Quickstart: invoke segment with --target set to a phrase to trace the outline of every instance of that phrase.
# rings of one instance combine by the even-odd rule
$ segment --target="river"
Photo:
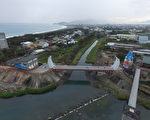
[[[81,105],[85,103],[89,100],[96,96],[102,96],[108,93],[105,92],[105,91],[92,87],[87,80],[87,78],[85,72],[75,71],[73,71],[69,79],[65,84],[60,86],[55,90],[44,94],[36,95],[27,95],[19,97],[16,97],[8,99],[0,99],[0,120],[47,120],[49,116],[50,117],[56,118],[62,115],[65,111],[70,110],[71,110],[76,106],[80,104]],[[121,118],[123,106],[126,104],[126,101],[120,101],[116,99],[111,95],[102,98],[74,112],[60,119],[61,120],[120,120]],[[141,120],[149,120],[150,116],[150,111],[145,109],[144,107],[137,105],[137,109],[141,111]],[[88,49],[80,59],[78,65],[91,65],[85,63],[86,58],[89,53],[94,46],[94,45]]]

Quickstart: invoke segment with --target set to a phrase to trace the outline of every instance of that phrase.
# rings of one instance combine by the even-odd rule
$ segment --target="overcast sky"
[[[98,21],[98,23],[138,23],[138,22],[150,20],[150,0],[0,0],[0,22],[7,22],[11,23],[15,22],[28,23],[52,23],[66,21],[82,20],[91,19]]]

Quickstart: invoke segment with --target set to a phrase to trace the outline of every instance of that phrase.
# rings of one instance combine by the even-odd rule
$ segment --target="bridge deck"
[[[52,69],[57,70],[74,70],[87,71],[109,71],[107,72],[111,71],[110,72],[115,70],[112,70],[114,69],[108,66],[78,66],[64,65],[57,65]]]
[[[136,104],[138,91],[139,83],[140,73],[140,69],[136,69],[135,75],[134,78],[132,87],[131,91],[128,105],[134,108],[136,108]]]

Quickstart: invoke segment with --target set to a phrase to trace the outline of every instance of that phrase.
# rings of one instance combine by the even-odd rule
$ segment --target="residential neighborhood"
[[[47,51],[51,51],[57,49],[61,46],[64,45],[62,46],[74,45],[78,43],[78,38],[80,38],[85,35],[87,31],[91,34],[92,33],[96,33],[100,35],[107,36],[108,41],[106,44],[106,46],[110,48],[112,52],[112,49],[116,50],[119,48],[125,49],[128,51],[134,51],[132,52],[136,54],[135,55],[140,52],[141,54],[139,55],[143,55],[145,52],[143,54],[142,50],[147,50],[147,53],[149,53],[149,48],[145,47],[142,46],[145,44],[149,44],[150,42],[148,35],[147,33],[147,37],[143,31],[145,30],[145,26],[134,26],[112,25],[96,25],[94,26],[90,25],[86,26],[84,26],[80,25],[75,27],[80,28],[75,30],[74,31],[56,35],[55,36],[53,35],[48,36],[46,39],[44,38],[35,37],[35,40],[31,42],[29,38],[28,41],[25,41],[20,43],[20,47],[25,50],[25,56],[20,58],[15,58],[13,61],[16,59],[16,62],[14,63],[24,65],[24,60],[25,60],[28,58],[26,57],[33,58],[30,56],[35,55],[37,56],[37,60],[41,58],[41,55]],[[0,44],[3,49],[5,48],[8,49],[8,44],[4,33],[1,33],[1,38],[0,42],[3,42],[3,45],[2,43]],[[29,69],[29,65],[26,65],[30,71],[31,68],[33,69],[37,67],[37,63],[36,65],[32,65],[35,67],[31,67]],[[16,64],[9,64],[11,63],[7,61],[8,65],[14,66]],[[117,33],[121,33],[122,34],[117,34]],[[142,34],[143,32],[143,36]]]

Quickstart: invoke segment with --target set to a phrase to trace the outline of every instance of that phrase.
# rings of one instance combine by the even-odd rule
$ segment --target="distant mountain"
[[[98,24],[98,21],[90,19],[88,20],[79,20],[70,22],[70,24]]]
[[[140,23],[145,24],[150,24],[150,20],[148,20],[144,21],[140,22]]]
[[[57,23],[54,23],[54,25],[68,25],[68,23],[66,22],[61,22]]]
[[[56,23],[54,24],[65,25],[77,25],[81,24],[85,25],[90,24],[98,24],[99,22],[95,20],[90,19],[88,20],[79,20],[68,22],[62,22]]]

